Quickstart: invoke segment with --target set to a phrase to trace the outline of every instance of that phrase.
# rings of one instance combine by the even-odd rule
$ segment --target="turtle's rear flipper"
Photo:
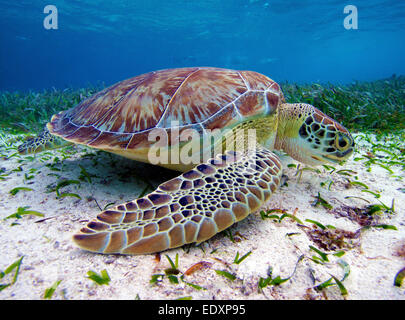
[[[73,238],[77,245],[86,250],[102,253],[140,254],[153,253],[181,246],[188,243],[205,241],[260,208],[270,197],[279,184],[281,176],[281,163],[275,154],[262,148],[242,153],[229,151],[212,159],[177,177],[162,184],[153,192],[144,197],[102,212],[77,234]]]
[[[24,155],[41,152],[46,150],[55,149],[67,145],[71,143],[56,137],[51,134],[46,127],[38,136],[29,139],[25,141],[25,142],[18,146],[18,153]]]

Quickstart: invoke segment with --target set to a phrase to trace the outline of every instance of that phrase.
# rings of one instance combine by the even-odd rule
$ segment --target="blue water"
[[[267,75],[278,81],[347,83],[356,80],[372,80],[389,77],[393,74],[405,74],[405,0],[370,0],[366,1],[310,0],[145,0],[86,1],[68,0],[20,1],[0,1],[0,90],[39,90],[53,88],[79,87],[103,83],[107,85],[149,71],[165,68],[191,66],[210,66],[254,70]],[[55,5],[58,10],[58,30],[45,30],[43,22],[46,16],[43,11],[47,4]],[[358,29],[345,29],[343,22],[346,16],[343,10],[347,4],[356,5],[358,12]]]

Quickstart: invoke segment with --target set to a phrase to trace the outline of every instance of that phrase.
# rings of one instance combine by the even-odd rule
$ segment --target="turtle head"
[[[66,141],[56,137],[50,133],[46,126],[41,133],[35,137],[30,138],[18,146],[18,150],[19,154],[25,155],[38,153],[46,150],[50,150],[54,149],[70,144],[70,143]]]
[[[282,149],[295,159],[309,165],[319,165],[326,162],[333,163],[338,163],[347,159],[351,156],[354,150],[354,140],[346,128],[311,105],[307,104],[286,104],[280,105],[279,119],[275,149]]]

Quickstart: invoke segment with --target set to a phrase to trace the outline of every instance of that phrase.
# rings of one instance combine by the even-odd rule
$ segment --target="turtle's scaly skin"
[[[209,160],[207,164],[200,164],[196,168],[162,184],[152,193],[144,197],[102,212],[78,234],[74,235],[74,240],[82,249],[103,253],[141,254],[157,252],[181,246],[188,243],[205,241],[260,208],[270,197],[279,184],[281,173],[281,164],[273,152],[260,148],[248,151],[243,154],[230,151],[223,155],[219,155],[214,159]]]
[[[354,141],[347,129],[331,118],[309,104],[283,104],[279,107],[278,124],[276,139],[274,149],[284,151],[296,160],[309,165],[319,165],[323,162],[329,162],[338,163],[350,156],[353,151],[354,145]]]

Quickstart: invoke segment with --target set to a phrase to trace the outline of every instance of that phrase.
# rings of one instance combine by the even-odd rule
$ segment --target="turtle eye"
[[[342,134],[338,134],[335,139],[335,143],[338,150],[343,151],[347,150],[351,145],[351,143],[348,137]]]

